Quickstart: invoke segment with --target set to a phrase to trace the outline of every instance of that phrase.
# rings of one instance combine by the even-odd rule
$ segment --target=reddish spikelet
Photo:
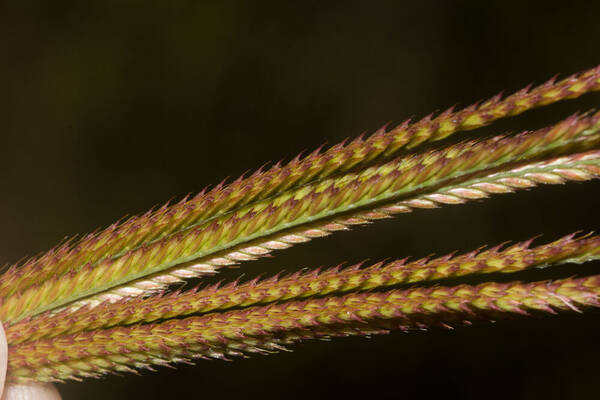
[[[541,157],[576,149],[597,146],[600,141],[600,135],[593,133],[600,129],[600,112],[588,117],[572,117],[552,127],[511,137],[500,136],[485,141],[463,143],[439,150],[399,159],[336,179],[326,180],[314,185],[306,185],[297,191],[258,203],[216,219],[185,234],[179,234],[131,251],[116,259],[107,259],[96,265],[89,265],[78,271],[54,278],[4,299],[0,307],[0,317],[3,321],[12,322],[65,304],[74,300],[101,292],[118,285],[125,285],[112,294],[129,295],[144,293],[148,275],[159,273],[150,280],[152,284],[163,285],[178,281],[178,277],[170,275],[168,269],[179,269],[181,263],[197,260],[202,264],[220,252],[234,258],[229,252],[237,246],[256,246],[283,231],[293,229],[305,231],[330,222],[340,222],[340,214],[352,215],[344,220],[344,225],[360,224],[368,221],[369,213],[376,207],[384,208],[398,203],[401,199],[441,187],[462,184],[477,175],[512,168],[517,164]],[[305,241],[310,238],[292,234],[285,236],[283,241]],[[427,202],[450,202],[450,197],[427,198]],[[249,259],[257,256],[238,251],[237,260]],[[142,278],[143,288],[133,286],[130,282]],[[539,176],[532,176],[530,180],[545,181]],[[470,196],[475,198],[478,192],[471,190]]]
[[[450,109],[434,118],[428,116],[413,124],[404,123],[386,133],[385,126],[366,139],[359,138],[348,144],[340,143],[322,153],[320,148],[304,158],[297,157],[284,166],[277,164],[265,171],[261,169],[246,178],[240,177],[227,186],[223,182],[209,191],[205,190],[190,199],[186,198],[170,206],[166,204],[161,208],[110,226],[104,230],[87,235],[78,240],[74,239],[42,255],[10,268],[4,273],[0,282],[0,298],[23,290],[38,282],[69,271],[76,271],[85,266],[99,263],[106,258],[122,255],[145,244],[149,244],[182,230],[189,229],[238,208],[311,182],[345,172],[356,166],[364,166],[376,160],[397,154],[400,149],[414,147],[424,142],[442,139],[458,131],[474,129],[488,124],[500,118],[516,115],[530,109],[563,100],[577,97],[585,93],[600,90],[600,66],[555,83],[550,81],[532,90],[525,89],[503,99],[497,96],[485,102],[454,112]]]
[[[531,311],[549,313],[555,310],[578,311],[582,307],[599,307],[600,275],[583,278],[529,283],[484,283],[476,286],[464,285],[449,287],[418,288],[377,293],[350,294],[345,296],[303,301],[294,301],[262,307],[257,307],[182,319],[169,320],[163,323],[114,328],[45,339],[9,347],[9,375],[13,375],[15,371],[20,371],[21,376],[27,376],[23,369],[31,370],[30,375],[35,375],[35,371],[48,365],[65,363],[90,357],[105,357],[112,354],[126,354],[143,352],[149,354],[166,354],[200,344],[221,347],[233,342],[255,345],[257,337],[268,340],[295,329],[308,329],[358,321],[368,323],[382,319],[392,320],[407,329],[420,329],[428,327],[423,317],[456,314],[476,317],[498,312],[527,315]]]

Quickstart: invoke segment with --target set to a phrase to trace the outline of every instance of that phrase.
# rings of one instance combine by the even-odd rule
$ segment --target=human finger
[[[27,384],[10,384],[5,387],[1,400],[61,400],[61,396],[53,384],[47,383],[31,383]]]
[[[0,321],[0,393],[3,393],[3,390],[5,381],[7,366],[7,355],[8,349],[7,342],[3,327]]]

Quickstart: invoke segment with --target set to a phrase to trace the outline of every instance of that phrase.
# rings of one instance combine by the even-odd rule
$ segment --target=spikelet
[[[167,355],[179,348],[186,349],[199,344],[222,347],[233,341],[254,344],[257,337],[268,338],[291,330],[347,323],[383,320],[393,320],[405,329],[423,328],[422,317],[457,313],[474,317],[488,314],[507,313],[527,315],[532,311],[553,313],[557,310],[578,311],[583,307],[599,307],[600,275],[585,278],[527,283],[484,283],[476,286],[464,285],[449,287],[418,288],[377,293],[350,294],[345,296],[303,301],[293,301],[262,307],[254,307],[222,313],[212,313],[204,316],[169,320],[163,323],[121,327],[63,336],[26,343],[9,348],[9,376],[15,371],[20,371],[21,376],[27,376],[23,369],[34,371],[48,365],[69,362],[90,357],[106,357],[113,354],[142,353]]]
[[[45,313],[32,320],[22,321],[6,329],[7,339],[12,345],[45,337],[52,337],[63,334],[142,322],[149,322],[186,315],[293,299],[327,295],[332,293],[372,289],[399,284],[407,284],[477,273],[509,272],[561,263],[580,263],[600,258],[600,236],[576,238],[574,233],[551,243],[530,248],[531,240],[515,244],[502,250],[500,246],[468,253],[458,256],[449,255],[433,259],[425,258],[413,261],[399,260],[387,263],[378,263],[362,269],[360,263],[342,270],[338,266],[324,271],[316,270],[296,273],[283,278],[276,277],[260,281],[256,279],[244,284],[233,283],[220,287],[215,286],[200,290],[195,289],[182,293],[178,292],[146,298],[136,298],[115,303],[107,302],[95,308],[82,308],[73,312],[66,310],[60,313]]]
[[[76,271],[86,265],[98,263],[107,258],[125,254],[130,251],[186,229],[190,229],[237,208],[298,187],[305,184],[345,172],[355,167],[363,167],[380,159],[396,155],[404,148],[412,148],[421,143],[445,138],[456,132],[478,128],[501,118],[516,115],[533,108],[572,98],[600,89],[600,66],[557,82],[551,80],[532,90],[525,88],[503,99],[499,96],[456,112],[450,109],[434,118],[429,116],[413,124],[406,122],[388,131],[382,128],[367,139],[358,138],[348,144],[340,143],[321,153],[319,149],[304,158],[297,157],[285,166],[275,165],[266,171],[260,169],[247,178],[241,177],[228,185],[220,184],[209,191],[204,191],[192,198],[185,198],[178,202],[110,226],[100,232],[89,234],[78,240],[74,238],[38,257],[30,259],[21,265],[13,265],[0,279],[0,298],[25,289],[35,283],[69,271]]]
[[[180,234],[140,248],[115,259],[107,259],[100,263],[63,276],[58,276],[4,299],[0,306],[0,319],[9,323],[124,284],[119,290],[125,293],[140,294],[139,290],[131,291],[130,281],[175,267],[184,262],[213,258],[215,254],[274,235],[284,230],[301,227],[350,213],[362,213],[396,203],[403,197],[409,197],[415,193],[463,182],[477,175],[513,167],[517,164],[553,155],[597,146],[600,142],[600,112],[588,117],[574,116],[546,129],[514,136],[501,136],[478,142],[466,142],[443,149],[401,158],[335,179],[323,181],[315,185],[308,185],[291,194],[270,199],[219,218],[184,235]],[[153,283],[170,283],[174,280],[167,270],[153,279]]]

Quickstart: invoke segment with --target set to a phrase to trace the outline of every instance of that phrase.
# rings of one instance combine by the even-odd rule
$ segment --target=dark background
[[[597,66],[600,2],[576,2],[386,1],[110,2],[0,2],[0,261],[10,263],[49,248],[65,237],[107,225],[126,214],[133,214],[279,159],[288,160],[300,152],[373,131],[388,121],[398,122],[457,104],[463,106],[498,93]],[[585,398],[598,394],[600,313],[592,311],[585,314],[511,321],[446,331],[302,343],[293,352],[233,361],[204,361],[171,369],[58,385],[64,399],[188,398],[422,398],[434,394],[463,399]],[[364,260],[472,250],[482,245],[529,238],[543,232],[546,242],[576,230],[598,230],[597,198],[600,182],[541,188],[464,205],[413,213],[300,246],[242,267],[246,275]],[[533,112],[458,138],[540,127],[578,111],[597,107],[600,95],[595,94]],[[513,279],[539,279],[591,272],[600,265],[592,263],[509,277]],[[241,272],[229,269],[219,276],[232,279]]]

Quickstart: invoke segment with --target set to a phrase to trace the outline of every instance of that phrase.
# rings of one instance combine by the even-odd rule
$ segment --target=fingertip
[[[6,375],[7,365],[7,354],[8,350],[6,337],[1,321],[0,323],[0,393],[3,393],[3,389]]]
[[[58,391],[54,385],[49,383],[33,383],[29,384],[11,384],[7,385],[3,394],[0,400],[61,400],[61,397]]]

